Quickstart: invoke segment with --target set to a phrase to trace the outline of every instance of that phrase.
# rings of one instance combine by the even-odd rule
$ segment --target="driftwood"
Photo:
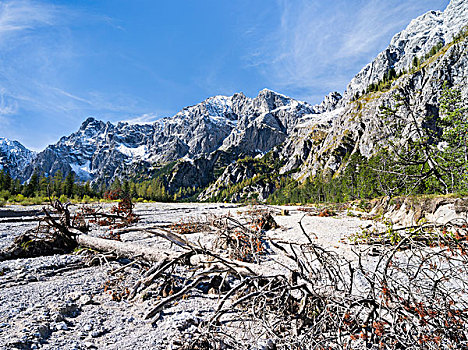
[[[6,223],[15,223],[22,222],[20,223],[29,222],[37,222],[43,220],[43,217],[41,216],[28,216],[20,217],[22,216],[18,217],[14,217],[0,218],[0,225]],[[58,217],[54,217],[57,219],[58,219]]]
[[[91,236],[86,234],[78,235],[76,239],[79,246],[102,252],[110,252],[115,254],[120,257],[132,259],[136,257],[152,262],[160,261],[167,258],[171,259],[176,257],[175,252],[157,250],[152,247],[147,247],[133,243],[107,239]]]

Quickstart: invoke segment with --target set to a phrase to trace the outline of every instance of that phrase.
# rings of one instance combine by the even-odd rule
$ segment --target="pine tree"
[[[127,179],[124,179],[123,181],[122,188],[123,192],[125,195],[129,195],[130,193],[130,185]]]
[[[122,187],[120,179],[117,176],[111,186],[111,190],[117,191],[122,190]]]
[[[441,117],[440,121],[442,133],[438,148],[442,166],[446,171],[445,179],[450,185],[450,192],[461,191],[466,191],[468,183],[468,109],[464,106],[460,90],[448,88],[447,83],[444,83],[443,89],[440,101],[440,107]]]
[[[63,187],[63,193],[69,198],[73,197],[74,191],[75,173],[72,171],[68,173],[65,179]]]
[[[31,197],[35,195],[39,187],[39,175],[37,171],[34,171],[34,172],[29,180],[28,184],[24,187],[22,192],[25,197]]]
[[[59,197],[62,193],[62,189],[63,175],[60,169],[55,174],[53,178],[53,191],[55,195],[55,196]]]

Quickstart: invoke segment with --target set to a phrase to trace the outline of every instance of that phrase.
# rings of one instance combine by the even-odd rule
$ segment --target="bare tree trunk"
[[[141,244],[134,244],[134,243],[105,239],[83,234],[78,236],[77,237],[77,241],[80,246],[95,250],[114,253],[121,257],[130,258],[134,258],[138,256],[143,259],[149,261],[154,262],[169,258],[169,259],[174,258],[178,255],[174,252],[163,251],[153,247],[142,246]]]

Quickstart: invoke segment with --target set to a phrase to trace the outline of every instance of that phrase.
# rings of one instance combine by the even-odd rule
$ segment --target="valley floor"
[[[215,309],[219,299],[219,295],[194,292],[193,296],[165,309],[155,323],[145,320],[144,315],[158,300],[152,300],[116,301],[105,291],[106,287],[120,283],[131,287],[131,283],[136,281],[140,271],[137,264],[115,274],[110,273],[123,266],[128,260],[106,262],[104,257],[97,266],[88,266],[83,262],[87,259],[81,255],[53,255],[55,256],[12,260],[0,262],[0,348],[83,349],[97,348],[102,349],[142,349],[146,348],[165,349],[177,348],[185,338],[190,338],[193,329]],[[295,207],[270,207],[261,207],[270,210],[280,227],[266,232],[266,236],[271,239],[306,243],[307,239],[302,232],[299,225],[301,218],[304,229],[319,245],[336,251],[345,257],[353,258],[352,245],[348,244],[347,236],[364,228],[379,225],[372,221],[349,216],[343,212],[331,217],[311,216]],[[174,223],[206,220],[214,216],[229,215],[238,219],[253,207],[224,204],[148,204],[138,203],[134,211],[142,218],[139,224],[169,225]],[[16,236],[35,226],[36,222],[1,223],[0,230],[0,249],[8,246]],[[172,248],[168,242],[144,233],[128,233],[121,236],[122,241],[129,241],[163,250]],[[260,265],[266,275],[286,270],[278,261],[273,249],[269,253]],[[37,207],[28,207],[10,206],[2,209],[0,216],[18,216],[23,212],[28,218]],[[202,241],[209,245],[210,233],[188,234],[189,241]],[[257,339],[259,349],[266,339]],[[290,215],[280,215],[282,210],[288,210]]]

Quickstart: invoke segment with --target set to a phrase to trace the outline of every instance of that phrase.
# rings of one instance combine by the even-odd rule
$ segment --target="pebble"
[[[55,326],[56,329],[59,330],[68,330],[68,327],[66,323],[64,322],[59,322],[61,323],[57,323]]]
[[[87,348],[96,348],[95,344],[92,342],[84,342],[84,346]]]
[[[60,322],[64,320],[64,316],[62,314],[58,313],[54,313],[53,315],[52,313],[51,319],[55,322]]]
[[[82,294],[79,299],[79,303],[82,305],[88,305],[92,303],[93,301],[91,296],[86,294]]]
[[[78,292],[71,292],[73,293],[69,293],[65,296],[65,300],[69,300],[74,301],[78,300],[81,296],[82,295]]]

